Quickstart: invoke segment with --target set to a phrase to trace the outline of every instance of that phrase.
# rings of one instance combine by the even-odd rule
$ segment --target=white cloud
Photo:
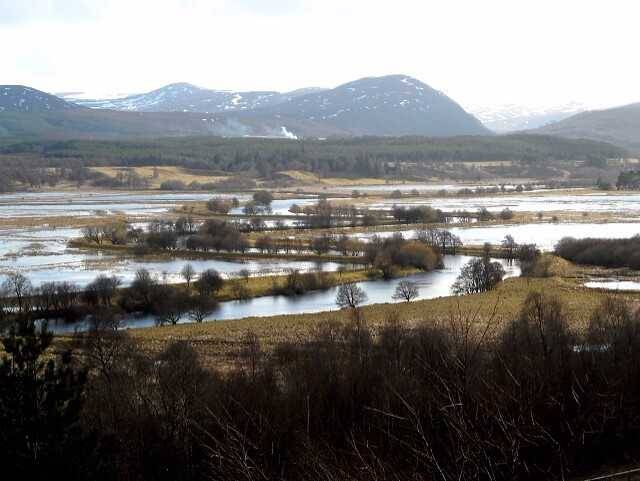
[[[640,12],[636,2],[583,0],[552,1],[468,0],[323,1],[307,0],[153,0],[0,0],[0,45],[4,45],[1,83],[25,83],[50,91],[86,90],[127,92],[148,90],[173,81],[186,81],[212,88],[289,90],[310,85],[331,86],[363,76],[402,73],[415,76],[450,95],[464,105],[515,103],[528,104],[563,103],[574,99],[594,106],[639,101],[640,68],[635,61],[637,40],[634,22]]]

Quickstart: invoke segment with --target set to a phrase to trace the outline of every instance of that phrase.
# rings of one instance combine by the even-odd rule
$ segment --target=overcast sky
[[[297,0],[0,0],[0,84],[26,84],[49,92],[82,91],[101,94],[143,92],[172,82],[185,81],[209,88],[251,90],[290,90],[306,86],[331,87],[360,77],[399,73],[411,75],[442,91],[465,106],[502,104],[543,105],[579,101],[591,106],[605,106],[640,101],[640,64],[638,60],[640,4],[637,0]]]

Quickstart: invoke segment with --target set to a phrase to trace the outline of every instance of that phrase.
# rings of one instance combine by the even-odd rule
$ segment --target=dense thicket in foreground
[[[556,254],[566,259],[579,264],[594,265],[613,268],[626,267],[633,269],[640,269],[640,234],[631,238],[625,239],[606,239],[586,238],[582,239],[568,238],[564,238],[556,245],[555,250]]]
[[[125,332],[103,319],[98,328],[78,339],[74,367],[69,356],[47,362],[43,353],[50,340],[27,323],[2,338],[5,352],[0,368],[0,457],[6,477],[36,480],[44,476],[61,479],[228,480],[464,480],[483,479],[504,480],[564,478],[605,465],[628,462],[636,454],[640,425],[640,321],[621,300],[607,297],[594,313],[584,336],[570,331],[563,305],[555,298],[532,292],[525,302],[520,315],[497,331],[492,320],[482,324],[471,312],[434,325],[432,321],[410,329],[393,317],[375,335],[355,309],[350,325],[320,324],[315,335],[305,341],[280,345],[272,354],[263,352],[255,335],[247,333],[235,370],[219,373],[204,370],[190,344],[178,341],[154,357],[142,354]]]

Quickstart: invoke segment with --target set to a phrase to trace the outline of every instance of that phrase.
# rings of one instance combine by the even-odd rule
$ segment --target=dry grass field
[[[138,175],[149,180],[151,188],[159,188],[162,183],[166,181],[181,181],[188,185],[190,182],[209,183],[217,183],[229,177],[222,176],[215,176],[199,171],[187,169],[182,167],[166,166],[156,167],[152,166],[134,167],[129,168],[106,166],[108,167],[93,167],[90,169],[99,172],[114,178],[119,172],[132,170]]]

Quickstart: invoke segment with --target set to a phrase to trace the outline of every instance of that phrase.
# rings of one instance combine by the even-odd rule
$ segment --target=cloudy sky
[[[577,101],[594,107],[640,101],[640,63],[638,59],[640,3],[632,0],[155,0],[0,0],[0,84],[25,84],[51,92],[80,91],[103,94],[143,92],[172,82],[185,81],[208,88],[289,90],[306,86],[330,87],[360,77],[399,73],[410,74],[453,97],[464,106],[505,104],[548,105]]]

